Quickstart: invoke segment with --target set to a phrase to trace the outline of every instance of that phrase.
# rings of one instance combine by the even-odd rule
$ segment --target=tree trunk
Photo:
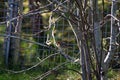
[[[18,39],[13,38],[9,37],[9,36],[13,35],[14,36],[19,36],[21,29],[21,22],[22,22],[21,18],[18,17],[18,18],[12,21],[9,21],[13,18],[19,16],[19,14],[20,13],[21,15],[22,12],[22,0],[19,2],[16,0],[8,0],[8,6],[9,4],[8,9],[7,15],[8,19],[6,30],[6,33],[8,36],[6,39],[5,37],[5,63],[8,68],[12,68],[13,65],[17,65],[18,61],[19,53],[19,48],[20,40]],[[19,7],[20,5],[21,7]],[[18,10],[19,12],[18,14]]]
[[[102,79],[105,80],[107,80],[107,77],[106,76],[110,65],[111,59],[112,61],[114,54],[115,56],[116,44],[116,37],[117,33],[115,32],[117,32],[117,28],[119,28],[114,24],[116,24],[114,19],[111,17],[111,26],[110,37],[110,41],[109,50],[104,60],[103,73],[104,71],[105,75],[103,75]],[[113,0],[112,2],[111,9],[111,15],[116,16],[116,15],[117,5],[116,7],[117,3]]]

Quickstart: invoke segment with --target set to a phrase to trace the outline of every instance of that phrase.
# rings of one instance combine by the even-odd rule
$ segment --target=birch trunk
[[[115,53],[116,45],[115,46],[116,41],[116,37],[117,33],[116,35],[117,30],[117,26],[115,26],[115,23],[113,18],[111,16],[111,26],[110,37],[110,41],[109,50],[104,60],[104,63],[103,70],[105,74],[104,76],[103,74],[102,80],[107,80],[106,74],[107,76],[107,71],[108,71],[111,60],[112,60]],[[111,15],[115,16],[116,10],[117,9],[116,2],[114,0],[112,1],[111,10]]]

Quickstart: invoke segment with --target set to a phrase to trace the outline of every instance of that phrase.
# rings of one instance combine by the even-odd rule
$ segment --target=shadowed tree
[[[19,17],[16,19],[12,21],[9,21],[13,18],[19,16],[22,14],[22,0],[18,1],[19,0],[8,0],[7,4],[8,2],[8,4],[7,21],[8,19],[7,23],[6,32],[7,35],[20,36],[21,28],[21,17]],[[12,68],[13,65],[17,65],[18,64],[19,50],[20,45],[18,44],[20,44],[20,40],[18,39],[12,38],[9,36],[5,38],[5,47],[4,45],[5,51],[5,63],[8,68]]]

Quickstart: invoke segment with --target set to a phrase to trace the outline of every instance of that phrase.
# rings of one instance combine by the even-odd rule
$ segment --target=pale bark
[[[110,63],[113,58],[114,54],[115,54],[116,44],[115,45],[116,41],[116,37],[117,33],[116,35],[117,27],[116,25],[115,27],[115,23],[113,18],[111,16],[111,26],[110,37],[110,41],[109,50],[104,60],[104,63],[103,70],[105,74],[106,75],[103,75],[102,79],[105,80],[107,80],[107,77],[106,77],[108,69],[109,69]],[[111,10],[111,15],[115,16],[116,8],[117,10],[116,6],[116,2],[114,1],[112,1]]]

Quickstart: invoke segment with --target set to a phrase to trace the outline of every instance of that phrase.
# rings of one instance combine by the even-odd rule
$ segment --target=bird
[[[66,49],[71,48],[74,46],[66,41],[58,41],[57,43],[57,47],[65,49],[68,48]]]

